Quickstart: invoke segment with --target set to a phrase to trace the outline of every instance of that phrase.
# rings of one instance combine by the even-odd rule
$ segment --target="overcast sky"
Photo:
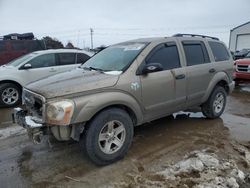
[[[0,36],[10,33],[16,33],[33,32],[38,39],[47,35],[58,38],[65,44],[68,40],[78,47],[90,46],[90,28],[94,28],[94,47],[104,44],[107,45],[131,39],[137,38],[157,36],[169,36],[176,33],[196,33],[210,35],[218,37],[228,45],[230,29],[246,22],[250,21],[250,0],[153,0],[94,0],[90,1],[82,0],[0,0]]]

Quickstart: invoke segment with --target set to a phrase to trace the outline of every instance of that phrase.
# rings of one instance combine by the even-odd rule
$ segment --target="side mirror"
[[[151,64],[146,64],[142,69],[141,74],[146,74],[154,72],[162,71],[163,69],[162,65],[159,63],[149,63]]]
[[[21,68],[24,69],[26,69],[24,70],[32,68],[32,65],[28,63],[26,64]]]

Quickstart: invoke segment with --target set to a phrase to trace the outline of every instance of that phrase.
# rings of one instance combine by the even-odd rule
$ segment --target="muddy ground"
[[[62,142],[64,143],[53,142],[51,147],[46,143],[39,145],[34,145],[29,141],[27,136],[23,130],[11,123],[10,113],[12,109],[0,109],[1,122],[0,129],[0,187],[250,187],[249,181],[250,163],[250,86],[248,85],[236,89],[228,99],[228,103],[224,114],[220,119],[212,120],[205,119],[201,113],[187,113],[181,112],[171,117],[164,118],[136,128],[134,140],[132,146],[124,159],[114,164],[103,167],[98,167],[91,163],[82,151],[78,143],[73,142]]]

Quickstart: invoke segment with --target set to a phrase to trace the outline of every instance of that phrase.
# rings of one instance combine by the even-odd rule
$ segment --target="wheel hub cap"
[[[106,154],[112,154],[116,152],[122,147],[125,140],[126,135],[126,131],[124,126],[120,121],[114,120],[115,121],[111,121],[105,124],[101,131],[99,135],[98,142],[100,149]]]
[[[216,96],[213,104],[214,110],[216,113],[220,113],[222,110],[224,106],[224,101],[225,101],[224,97],[222,93],[218,93]]]
[[[2,93],[2,100],[5,104],[10,105],[14,104],[18,101],[19,97],[19,95],[18,91],[14,88],[6,88]]]

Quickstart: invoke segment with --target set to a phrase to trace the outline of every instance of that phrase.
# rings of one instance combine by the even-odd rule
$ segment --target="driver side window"
[[[45,55],[41,55],[37,57],[36,57],[28,62],[28,64],[31,64],[32,68],[42,68],[47,67],[56,66],[55,55],[53,54],[43,54]]]
[[[165,70],[169,70],[180,67],[180,62],[178,50],[176,44],[171,42],[171,43],[162,44],[158,46],[154,49],[153,50],[146,60],[146,64],[156,63],[160,63],[162,66],[164,71]]]

